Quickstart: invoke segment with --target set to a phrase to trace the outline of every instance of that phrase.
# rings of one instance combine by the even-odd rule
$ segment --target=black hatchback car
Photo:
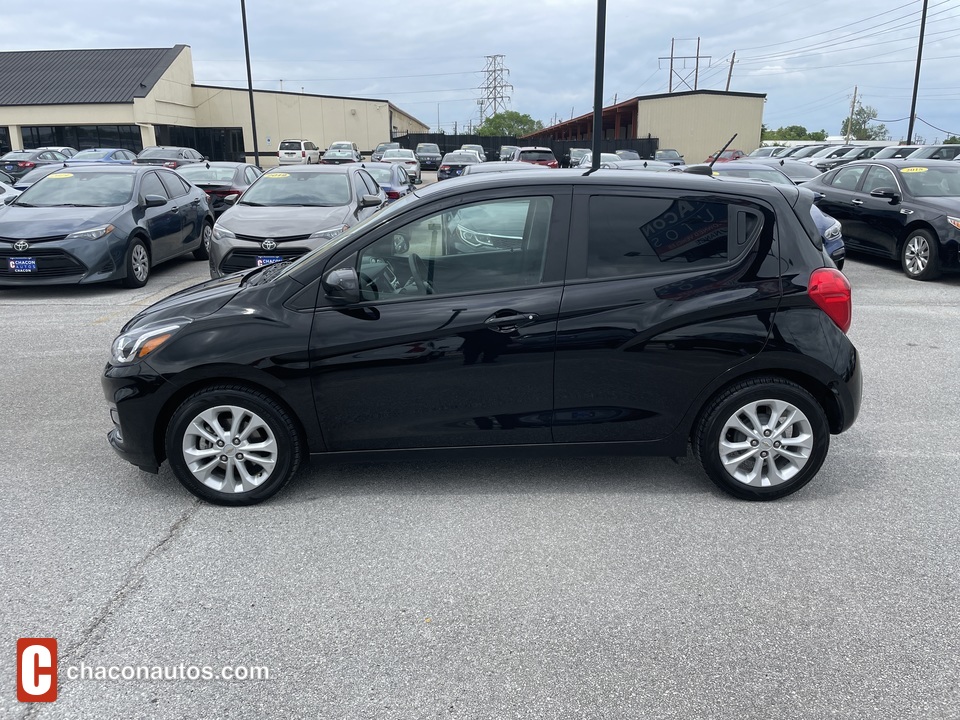
[[[910,278],[918,280],[934,279],[945,269],[957,269],[960,265],[960,165],[954,162],[939,160],[872,160],[851,163],[809,182],[804,186],[821,194],[818,206],[841,223],[847,249],[899,260],[904,273]]]
[[[811,480],[826,457],[831,433],[841,433],[855,421],[860,403],[861,377],[857,351],[845,334],[851,319],[850,285],[827,258],[809,214],[814,194],[798,188],[675,174],[602,171],[590,174],[561,172],[493,173],[420,189],[297,261],[223,278],[177,293],[132,318],[116,339],[102,381],[114,426],[108,441],[123,458],[151,472],[167,459],[180,482],[202,499],[231,506],[259,502],[279,491],[307,457],[382,457],[389,451],[450,452],[462,460],[485,448],[500,453],[554,449],[682,456],[691,445],[711,480],[740,498],[767,500],[790,494]]]
[[[118,280],[128,287],[140,287],[147,284],[153,265],[192,252],[195,258],[205,260],[214,222],[203,192],[171,171],[161,168],[98,164],[57,169],[28,188],[13,201],[0,207],[0,285],[79,284]]]

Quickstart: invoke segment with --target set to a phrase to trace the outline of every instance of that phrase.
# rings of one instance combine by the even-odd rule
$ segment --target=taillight
[[[177,162],[175,161],[167,161],[163,163],[164,168],[165,167],[176,169],[177,167]]]
[[[21,168],[33,168],[35,167],[35,163],[28,161],[18,161],[17,166]]]
[[[549,161],[548,163],[548,167],[552,168],[556,168],[559,166],[558,165],[557,161]]]
[[[852,294],[851,287],[846,277],[838,270],[834,268],[821,268],[816,270],[811,274],[808,285],[808,294],[811,298],[831,319],[845,334],[848,330],[852,321]]]
[[[446,165],[441,165],[439,168],[439,170],[448,171],[451,169],[450,166]]]
[[[386,195],[388,199],[394,199],[392,200],[399,199],[400,195],[399,191],[391,190],[390,191],[386,191]]]
[[[302,155],[300,156],[305,157],[306,157],[306,151],[304,150],[302,150]]]

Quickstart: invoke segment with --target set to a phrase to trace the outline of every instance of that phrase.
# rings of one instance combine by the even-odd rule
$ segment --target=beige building
[[[122,147],[136,151],[151,145],[180,145],[195,148],[212,159],[253,160],[254,147],[248,92],[243,89],[196,85],[190,47],[178,44],[174,48],[0,52],[0,151],[44,146],[99,147]],[[429,127],[386,100],[255,90],[253,94],[261,165],[276,165],[278,145],[282,139],[306,139],[323,148],[340,139],[354,142],[367,153],[379,144],[401,134],[427,132]]]
[[[637,97],[603,108],[603,145],[612,149],[618,140],[641,140],[648,137],[657,138],[659,148],[677,149],[689,163],[699,163],[726,144],[733,135],[738,135],[729,148],[748,152],[760,146],[765,94],[699,90]],[[540,143],[575,142],[580,146],[587,146],[592,137],[593,115],[589,114],[550,127],[526,139]]]

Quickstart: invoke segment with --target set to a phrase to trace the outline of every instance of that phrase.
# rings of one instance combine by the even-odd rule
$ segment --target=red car
[[[513,158],[517,161],[533,164],[544,165],[551,168],[558,168],[558,162],[550,148],[542,147],[522,147],[516,151]]]
[[[738,159],[745,156],[745,154],[742,150],[736,149],[734,150],[727,150],[722,152],[715,162],[726,162]],[[703,162],[710,163],[714,161],[714,155],[711,155]]]

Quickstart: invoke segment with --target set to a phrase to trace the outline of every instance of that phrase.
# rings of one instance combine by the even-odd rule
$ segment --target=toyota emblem
[[[277,244],[272,238],[266,238],[261,244],[261,248],[264,250],[273,250],[277,248]]]
[[[26,252],[29,248],[29,244],[24,240],[20,240],[15,243],[13,247],[18,252]]]

